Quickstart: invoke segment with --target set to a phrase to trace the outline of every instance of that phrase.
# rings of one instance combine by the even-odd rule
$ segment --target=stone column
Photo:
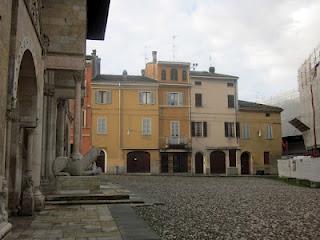
[[[26,128],[28,138],[27,147],[27,163],[23,178],[23,187],[22,198],[21,211],[22,215],[28,216],[33,215],[34,209],[34,203],[33,188],[32,171],[33,145],[33,135],[34,129],[32,128]]]
[[[81,134],[80,136],[81,130],[81,78],[78,74],[74,76],[75,84],[75,91],[74,112],[74,140],[73,149],[72,160],[70,164],[69,165],[69,170],[71,174],[72,175],[76,175],[76,176],[81,174],[81,162],[82,156],[80,152],[80,142]]]
[[[66,100],[65,99],[62,99],[58,100],[58,104],[57,123],[57,156],[59,157],[61,156],[65,156],[65,150],[64,152],[65,142],[65,104]]]

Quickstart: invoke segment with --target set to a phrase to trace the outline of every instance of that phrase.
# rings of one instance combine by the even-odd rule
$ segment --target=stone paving
[[[140,206],[136,208],[136,212],[160,235],[161,239],[197,239],[201,240],[210,239],[255,239],[276,240],[281,239],[320,240],[320,189],[314,189],[289,185],[280,181],[258,177],[198,177],[142,176],[108,176],[109,180],[124,187],[141,196],[146,201],[150,203],[164,203],[159,205]]]
[[[13,231],[6,240],[21,239],[25,240],[34,239],[55,239],[76,240],[80,239],[107,240],[118,240],[122,239],[120,232],[111,215],[107,205],[78,205],[76,206],[68,206],[46,207],[46,209],[34,217],[20,217],[12,218],[10,222],[13,222]]]

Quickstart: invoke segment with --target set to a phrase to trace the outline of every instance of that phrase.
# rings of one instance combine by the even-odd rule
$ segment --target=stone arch
[[[222,151],[219,150],[211,152],[210,157],[210,172],[213,174],[225,174],[226,172],[226,166],[225,153]]]
[[[32,171],[34,162],[32,153],[33,149],[34,134],[34,130],[37,126],[38,93],[37,80],[34,58],[30,50],[26,50],[22,56],[17,78],[17,87],[15,92],[16,96],[15,107],[15,119],[12,125],[11,154],[10,158],[9,199],[9,207],[14,214],[19,212],[24,215],[32,215],[34,210],[33,189],[33,175]]]
[[[100,167],[103,173],[107,173],[107,152],[103,149],[101,149],[100,154],[98,157],[96,163],[98,168],[99,167]]]
[[[195,159],[195,173],[198,174],[203,174],[204,172],[204,156],[202,152],[196,152],[194,159]]]
[[[241,174],[245,175],[249,175],[250,173],[251,162],[250,164],[251,155],[250,152],[245,151],[245,152],[242,153],[240,158],[241,162]]]

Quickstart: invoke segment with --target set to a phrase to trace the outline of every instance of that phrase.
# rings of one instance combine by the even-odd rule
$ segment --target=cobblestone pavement
[[[293,186],[271,179],[252,177],[184,177],[156,176],[106,176],[114,183],[119,184],[151,202],[163,202],[164,205],[145,206],[136,208],[137,213],[149,223],[162,239],[285,239],[309,239],[316,240],[320,239],[320,189],[315,189]]]
[[[34,217],[19,217],[11,219],[13,223],[13,231],[6,240],[21,239],[25,240],[34,239],[64,239],[68,240],[83,239],[106,240],[118,240],[122,239],[119,231],[113,219],[107,206],[105,205],[79,205],[77,206],[68,206],[48,207],[43,211]]]

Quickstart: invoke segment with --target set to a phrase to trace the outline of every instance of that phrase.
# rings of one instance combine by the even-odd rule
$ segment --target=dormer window
[[[173,68],[171,70],[171,80],[177,81],[178,79],[178,73],[177,69]]]

